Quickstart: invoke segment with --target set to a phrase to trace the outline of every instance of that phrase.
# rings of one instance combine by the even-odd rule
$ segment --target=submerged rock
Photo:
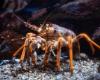
[[[88,61],[84,60],[73,61],[74,63],[74,71],[72,76],[70,72],[71,71],[67,71],[63,69],[63,70],[63,71],[56,74],[57,73],[51,70],[53,69],[51,69],[44,71],[41,67],[41,71],[38,66],[39,66],[39,64],[36,68],[34,67],[35,68],[30,68],[30,69],[26,71],[24,70],[20,67],[19,67],[18,63],[16,63],[12,66],[14,67],[10,67],[13,65],[11,63],[7,63],[7,61],[3,60],[3,62],[6,62],[6,64],[0,65],[0,79],[3,80],[14,80],[12,79],[17,80],[34,80],[32,79],[37,80],[48,80],[46,79],[51,80],[71,80],[69,79],[74,80],[100,80],[100,75],[97,69],[99,67],[100,63],[100,61],[94,62],[94,60],[90,60],[90,58]],[[64,63],[64,64],[69,65],[69,64]],[[63,68],[66,66],[62,66],[62,68]],[[26,67],[25,65],[23,66]],[[10,61],[9,59],[8,61]],[[27,63],[23,63],[25,64]],[[22,70],[24,71],[21,71]],[[14,76],[15,75],[17,76]]]
[[[61,7],[61,10],[65,12],[67,16],[69,16],[75,19],[82,18],[86,19],[89,18],[95,18],[93,17],[98,18],[100,18],[100,14],[99,16],[100,12],[100,0],[77,0],[70,2],[66,4]]]
[[[100,45],[100,27],[98,27],[94,32],[93,37],[92,37],[95,42]],[[96,52],[94,55],[96,57],[100,58],[100,49],[96,49],[95,53]]]
[[[21,34],[15,34],[17,33],[11,30],[4,30],[6,31],[2,31],[0,34],[0,41],[1,39],[0,46],[0,59],[7,58],[11,57],[11,56],[14,52],[15,50],[19,48],[22,43],[23,43],[22,36]]]

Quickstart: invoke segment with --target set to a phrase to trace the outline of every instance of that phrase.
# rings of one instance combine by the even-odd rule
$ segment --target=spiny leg
[[[67,38],[69,51],[70,63],[70,67],[71,75],[73,72],[74,67],[73,64],[73,47],[72,38],[73,37],[69,36]]]
[[[98,48],[100,49],[100,45],[96,44],[87,34],[83,33],[79,34],[77,37],[76,35],[76,39],[78,39],[85,38],[89,43],[93,53],[95,52],[93,45]]]
[[[14,58],[22,48],[23,50],[24,45],[24,43],[13,55]]]
[[[25,58],[26,46],[24,46],[20,59],[20,62],[21,64],[24,59]]]
[[[31,43],[30,42],[29,49],[32,54],[33,49],[33,47],[32,49],[33,43]]]
[[[34,43],[33,42],[29,45],[30,55],[32,59],[32,63],[35,64],[36,64],[36,58],[35,54],[36,52],[32,50],[35,50],[33,49],[33,45]],[[34,56],[32,53],[34,52]]]
[[[37,52],[35,50],[34,53],[31,55],[33,64],[35,64],[36,66],[37,60]]]
[[[93,45],[88,41],[91,48],[93,55],[95,52],[95,50]]]
[[[63,41],[61,36],[59,39],[58,37],[58,44],[57,49],[56,62],[57,71],[60,71],[60,57],[62,45]]]
[[[25,54],[25,60],[27,61],[27,65],[30,66],[31,65],[30,60],[30,56],[29,52],[30,54],[29,48],[27,48]]]
[[[80,52],[80,45],[79,41],[77,41],[78,49],[79,54]]]
[[[45,53],[44,62],[44,66],[47,66],[48,64],[49,52],[48,50],[49,48],[48,44],[46,43],[45,49]]]
[[[50,46],[50,51],[53,55],[55,58],[56,55],[53,49],[53,45]]]

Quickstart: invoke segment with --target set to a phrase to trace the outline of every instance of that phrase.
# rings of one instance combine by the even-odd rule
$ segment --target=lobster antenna
[[[14,13],[12,14],[25,25],[25,27],[37,32],[37,28],[38,30],[37,26],[33,25],[32,25],[26,21],[25,21],[18,16]]]
[[[25,24],[25,21],[23,20],[14,13],[13,14],[14,16],[23,23]]]
[[[62,3],[57,3],[54,7],[54,8],[47,16],[44,20],[42,24],[44,24],[39,28],[41,28],[45,27],[46,21],[47,21],[49,17],[51,17],[54,11],[58,8],[62,6]]]
[[[53,12],[54,11],[50,12],[44,20],[41,27],[40,26],[41,29],[46,27],[45,26],[45,25],[49,17],[51,17],[53,13]]]
[[[23,40],[26,38],[24,37],[16,39],[11,39],[11,41]]]

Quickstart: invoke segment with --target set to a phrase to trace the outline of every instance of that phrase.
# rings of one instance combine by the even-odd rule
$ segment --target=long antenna
[[[34,31],[38,32],[38,27],[35,25],[33,25],[25,21],[18,16],[14,13],[12,14],[26,26],[24,27],[26,27]]]
[[[40,28],[46,27],[45,26],[45,25],[49,17],[51,17],[55,10],[63,5],[61,4],[63,3],[57,3],[56,5],[52,7],[53,9],[47,16],[44,20],[41,27]]]

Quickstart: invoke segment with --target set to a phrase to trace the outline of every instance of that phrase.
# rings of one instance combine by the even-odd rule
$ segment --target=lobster
[[[73,72],[74,67],[73,64],[73,52],[74,52],[73,50],[76,46],[77,50],[75,50],[76,54],[78,51],[78,53],[80,52],[80,48],[79,41],[80,39],[85,38],[86,40],[89,44],[94,54],[95,50],[94,47],[98,47],[96,48],[100,49],[100,45],[96,44],[86,33],[81,33],[78,35],[75,34],[72,30],[65,28],[58,26],[60,25],[52,24],[53,23],[43,25],[39,27],[35,26],[37,25],[32,25],[26,22],[25,22],[17,16],[16,17],[26,25],[28,26],[25,26],[31,29],[37,33],[27,33],[26,35],[24,44],[13,54],[14,58],[16,56],[18,52],[22,50],[22,53],[20,58],[20,62],[22,62],[23,61],[25,57],[25,54],[28,50],[31,54],[32,55],[32,52],[35,52],[36,48],[35,50],[35,46],[34,48],[33,45],[36,46],[37,46],[39,42],[40,47],[44,52],[45,56],[44,57],[43,63],[45,67],[46,66],[48,65],[48,58],[50,54],[51,51],[53,54],[54,50],[56,50],[56,54],[55,52],[56,58],[56,67],[57,71],[60,71],[60,56],[62,47],[66,47],[67,50],[68,48],[70,61],[69,63],[70,65],[70,70],[72,74]],[[34,57],[36,56],[31,56],[30,57],[32,57],[32,58],[34,62]],[[37,36],[39,37],[41,38],[37,38]],[[29,57],[29,56],[26,56],[28,57]]]

